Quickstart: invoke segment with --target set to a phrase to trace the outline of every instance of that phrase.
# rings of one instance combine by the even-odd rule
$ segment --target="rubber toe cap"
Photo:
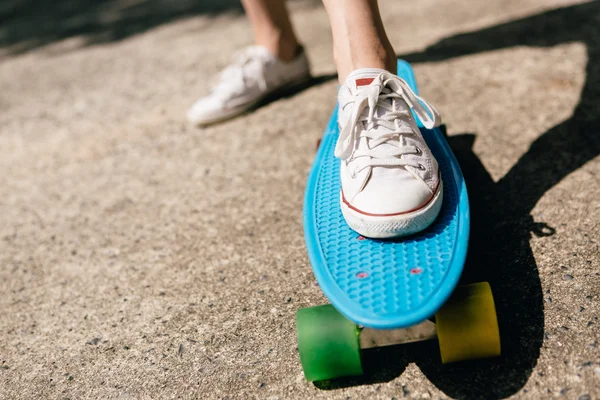
[[[346,204],[351,208],[360,213],[376,216],[396,215],[413,212],[425,206],[433,198],[433,193],[421,182],[415,179],[410,180],[404,180],[400,188],[396,185],[376,185],[368,186],[356,195],[351,201],[345,200]]]

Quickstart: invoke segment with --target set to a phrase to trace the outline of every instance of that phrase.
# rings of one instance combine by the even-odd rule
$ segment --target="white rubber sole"
[[[378,216],[366,215],[352,209],[340,199],[342,213],[349,227],[364,237],[384,239],[395,238],[406,236],[419,232],[425,229],[433,223],[438,215],[441,209],[443,198],[443,183],[440,181],[437,191],[429,202],[421,208],[409,213],[390,216]]]
[[[188,121],[192,124],[198,127],[205,127],[214,124],[232,119],[247,112],[260,103],[263,99],[262,95],[259,99],[245,104],[241,106],[224,111],[217,115],[213,116],[209,118],[205,118],[201,120],[195,120],[188,116]]]

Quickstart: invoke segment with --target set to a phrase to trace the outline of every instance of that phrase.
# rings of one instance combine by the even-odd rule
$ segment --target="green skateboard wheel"
[[[362,375],[362,371],[359,338],[359,327],[340,314],[331,304],[299,309],[296,315],[296,324],[300,357],[305,376],[308,381],[321,381],[345,376]]]

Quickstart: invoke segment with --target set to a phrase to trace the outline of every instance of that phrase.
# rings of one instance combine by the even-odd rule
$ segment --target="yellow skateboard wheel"
[[[489,283],[483,282],[458,287],[452,296],[436,315],[436,326],[442,362],[448,363],[472,359],[492,357],[500,355],[501,349],[499,331],[493,296]]]

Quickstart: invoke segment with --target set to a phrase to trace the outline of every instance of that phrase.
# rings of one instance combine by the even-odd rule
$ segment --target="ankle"
[[[274,55],[281,60],[285,62],[289,62],[295,59],[301,51],[301,47],[297,40],[294,36],[284,35],[278,31],[276,32],[271,32],[268,34],[257,37],[256,44],[266,48]]]
[[[366,68],[375,68],[382,69],[394,74],[397,74],[397,58],[391,45],[387,46],[383,44],[375,46],[369,46],[367,50],[358,48],[344,49],[334,48],[334,60],[337,67],[339,80],[342,85],[350,73],[356,70]]]

